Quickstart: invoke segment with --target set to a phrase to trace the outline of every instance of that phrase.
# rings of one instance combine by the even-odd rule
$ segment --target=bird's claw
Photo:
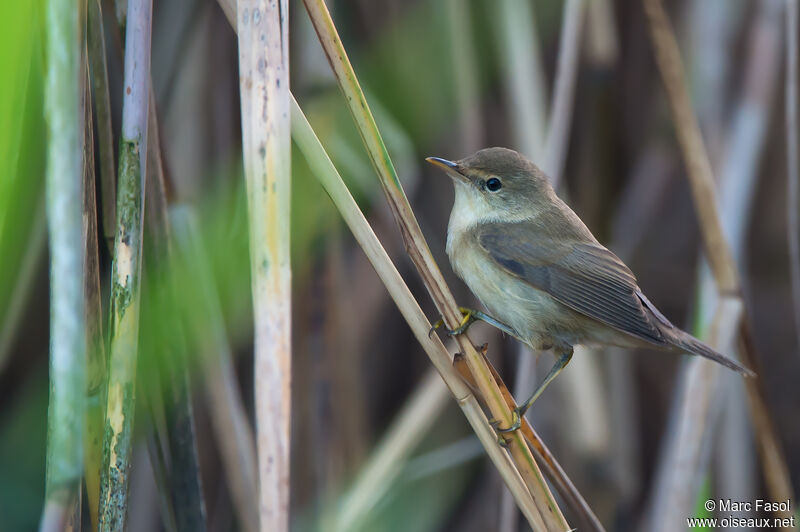
[[[444,321],[441,318],[435,322],[434,323],[429,330],[428,335],[429,339],[431,337],[434,331],[440,328],[444,325]]]
[[[521,412],[519,408],[515,408],[512,412],[512,422],[510,426],[506,428],[499,428],[499,426],[495,427],[495,429],[498,433],[503,434],[511,433],[517,430],[521,427],[522,416],[524,415],[524,412]]]
[[[500,429],[500,423],[503,423],[498,419],[493,419],[488,422],[497,434],[497,444],[506,449],[511,442],[511,440],[505,435],[516,430],[522,425],[519,415],[515,408],[512,412],[512,419],[514,420],[509,428],[505,429]]]
[[[454,336],[459,335],[466,331],[471,324],[473,322],[480,318],[483,314],[478,311],[464,307],[459,307],[459,310],[463,316],[459,326],[452,330],[446,329],[447,336]],[[429,338],[433,333],[434,331],[444,326],[444,322],[442,318],[439,318],[432,326],[428,333]]]

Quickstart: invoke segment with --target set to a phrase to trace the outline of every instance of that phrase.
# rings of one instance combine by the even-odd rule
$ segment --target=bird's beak
[[[452,178],[468,181],[468,178],[462,173],[462,169],[458,163],[443,158],[435,157],[427,157],[425,160],[430,163],[441,168]]]

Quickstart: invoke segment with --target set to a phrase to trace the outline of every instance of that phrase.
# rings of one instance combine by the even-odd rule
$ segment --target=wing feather
[[[547,293],[558,301],[578,312],[638,338],[660,345],[667,343],[658,326],[651,318],[650,304],[641,294],[634,275],[617,256],[598,243],[563,240],[555,241],[552,237],[544,235],[533,222],[520,222],[508,224],[489,224],[479,230],[478,243],[496,263],[510,273],[522,279],[532,286]],[[672,326],[659,312],[656,316]]]

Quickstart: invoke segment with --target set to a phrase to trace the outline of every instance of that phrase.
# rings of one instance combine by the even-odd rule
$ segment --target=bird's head
[[[443,169],[454,181],[456,192],[454,210],[478,220],[511,221],[529,218],[535,215],[541,207],[553,201],[554,192],[545,174],[530,161],[516,151],[504,148],[495,147],[483,149],[461,160],[453,161],[436,157],[429,157],[425,160]]]

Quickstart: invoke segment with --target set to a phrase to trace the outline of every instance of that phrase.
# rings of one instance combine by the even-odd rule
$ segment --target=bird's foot
[[[448,336],[454,336],[462,334],[466,331],[473,322],[478,320],[483,321],[508,334],[514,336],[514,332],[509,326],[490,316],[478,310],[472,309],[465,307],[458,307],[463,317],[459,325],[454,329],[446,331]],[[440,328],[444,325],[443,319],[439,319],[433,325],[429,331],[429,336],[436,330]]]
[[[500,435],[505,434],[511,433],[517,430],[521,427],[522,419],[527,409],[523,410],[519,406],[512,411],[512,421],[510,426],[506,428],[499,428],[499,424],[495,429]]]

